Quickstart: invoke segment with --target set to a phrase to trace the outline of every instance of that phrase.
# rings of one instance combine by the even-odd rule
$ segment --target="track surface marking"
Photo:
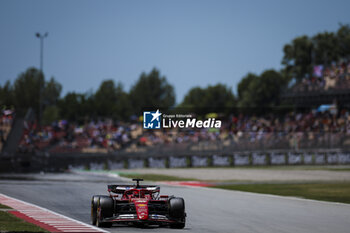
[[[0,203],[4,205],[8,206],[14,209],[13,211],[8,211],[12,214],[26,221],[34,224],[51,232],[108,232],[103,230],[87,224],[67,217],[36,205],[25,202],[8,196],[0,193]]]

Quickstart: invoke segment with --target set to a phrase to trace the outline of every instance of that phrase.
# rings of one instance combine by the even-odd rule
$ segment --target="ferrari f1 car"
[[[105,195],[93,195],[91,203],[91,220],[92,224],[101,227],[111,227],[113,223],[140,225],[151,225],[168,226],[172,228],[184,228],[186,219],[185,207],[185,203],[183,198],[165,195],[160,195],[160,186],[141,185],[138,183],[144,179],[132,179],[137,183],[134,185],[108,185],[109,196]]]

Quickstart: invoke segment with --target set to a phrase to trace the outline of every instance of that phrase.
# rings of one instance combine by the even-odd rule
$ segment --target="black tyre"
[[[100,218],[97,218],[96,222],[96,226],[99,227],[107,227],[105,228],[110,227],[112,226],[112,223],[110,222],[105,223],[107,222],[102,222],[101,223]]]
[[[171,198],[169,201],[169,214],[171,218],[180,219],[186,218],[185,217],[185,203],[183,198]]]
[[[186,217],[185,210],[185,203],[183,198],[171,198],[169,201],[169,215],[172,219],[178,221],[170,224],[170,228],[183,229],[185,226]]]
[[[185,226],[185,222],[181,222],[177,223],[172,223],[170,224],[170,228],[179,229],[183,229]]]
[[[94,195],[91,200],[91,224],[94,225],[96,224],[97,216],[97,206],[99,198],[103,196],[101,195]]]
[[[100,196],[98,200],[97,207],[97,211],[96,216],[97,214],[96,222],[96,226],[101,227],[108,227],[112,226],[112,223],[110,222],[104,223],[102,220],[106,218],[112,217],[113,215],[114,206],[114,202],[112,198],[107,196]]]

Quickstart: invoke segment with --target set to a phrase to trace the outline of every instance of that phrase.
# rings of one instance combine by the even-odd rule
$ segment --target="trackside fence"
[[[70,169],[103,170],[133,169],[138,168],[179,168],[202,167],[264,166],[285,165],[350,165],[350,151],[336,150],[332,150],[301,150],[297,151],[285,150],[249,151],[234,152],[230,153],[224,152],[221,153],[217,151],[203,153],[199,152],[172,154],[150,154],[142,152],[138,153],[127,153],[105,154],[92,153],[90,154],[85,153],[71,154],[67,153],[59,154],[41,154],[31,155],[25,154],[21,155],[19,154],[9,157],[0,156],[0,172],[22,172],[47,171],[51,172],[62,171]]]

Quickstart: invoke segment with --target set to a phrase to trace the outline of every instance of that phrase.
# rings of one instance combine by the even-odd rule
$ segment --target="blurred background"
[[[1,171],[60,171],[73,168],[92,169],[234,166],[245,165],[350,164],[350,18],[348,11],[350,3],[346,1],[295,1],[291,2],[269,1],[110,1],[15,1],[0,1],[0,105],[1,109],[0,128]],[[162,113],[190,113],[200,119],[212,117],[223,121],[221,129],[183,129],[143,130],[142,125],[142,111],[160,109]]]

